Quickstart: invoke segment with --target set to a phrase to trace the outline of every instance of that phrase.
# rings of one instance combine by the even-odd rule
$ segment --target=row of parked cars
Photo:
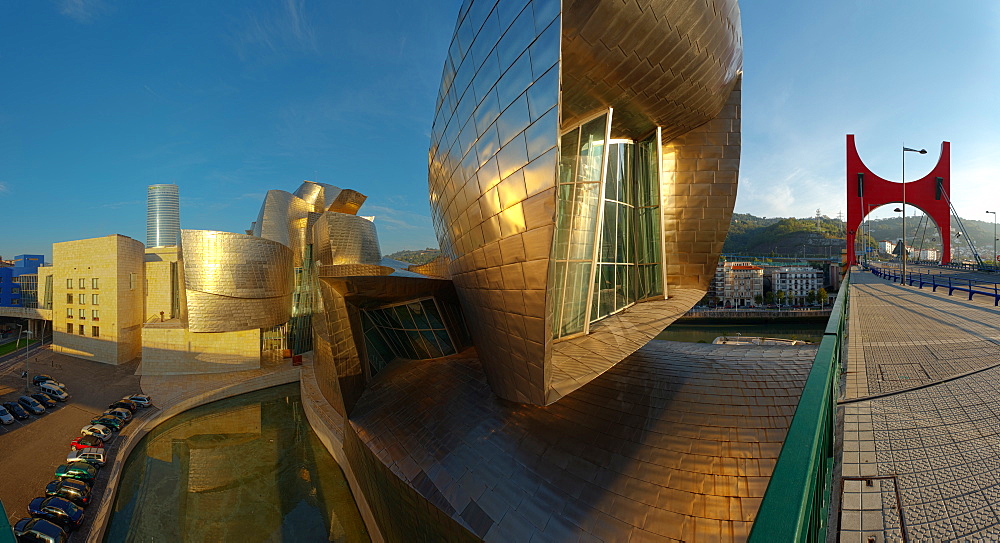
[[[137,394],[112,403],[105,412],[91,420],[91,424],[82,429],[82,435],[72,440],[66,462],[55,469],[55,479],[46,485],[43,496],[34,498],[28,505],[29,517],[18,520],[14,525],[14,531],[20,541],[42,541],[54,543],[64,543],[68,538],[68,533],[80,527],[84,520],[84,510],[91,500],[91,492],[100,467],[104,465],[107,442],[130,421],[138,409],[151,406],[151,397]]]
[[[38,392],[21,396],[15,401],[3,402],[0,406],[0,424],[11,424],[18,420],[29,419],[31,414],[37,416],[45,413],[47,409],[51,409],[57,406],[59,402],[67,402],[71,396],[66,392],[65,385],[56,381],[48,375],[38,375],[34,377],[34,385]]]

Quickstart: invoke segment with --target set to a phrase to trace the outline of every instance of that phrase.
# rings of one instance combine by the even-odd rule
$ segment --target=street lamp
[[[921,154],[925,154],[927,153],[926,149],[914,149],[903,146],[902,151],[902,217],[903,249],[905,251],[906,247],[905,234],[906,231],[905,224],[906,212],[905,214],[906,200],[905,164],[905,152],[915,152]],[[902,276],[905,282],[906,272],[906,258],[903,258],[902,263]]]
[[[995,266],[999,259],[997,258],[998,254],[997,253],[997,211],[986,211],[986,213],[995,215],[994,216],[994,254],[993,261],[990,266]]]

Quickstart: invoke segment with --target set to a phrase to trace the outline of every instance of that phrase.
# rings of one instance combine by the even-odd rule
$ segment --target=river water
[[[311,541],[366,542],[370,539],[342,471],[313,432],[301,408],[298,383],[294,383],[245,394],[198,407],[178,415],[153,429],[134,449],[126,461],[105,541],[147,542],[216,541],[254,542]]]
[[[675,323],[671,325],[658,335],[656,339],[675,341],[711,343],[718,336],[735,336],[739,334],[744,336],[768,337],[800,340],[818,343],[822,338],[826,322],[794,322],[792,323]]]

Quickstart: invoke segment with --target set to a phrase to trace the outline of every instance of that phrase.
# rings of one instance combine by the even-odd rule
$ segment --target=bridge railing
[[[922,289],[925,286],[930,286],[935,293],[938,288],[947,288],[949,297],[956,291],[967,293],[970,301],[975,294],[993,297],[995,306],[1000,305],[1000,284],[993,282],[974,280],[970,278],[958,278],[936,274],[930,274],[907,272],[905,280],[910,287],[915,285]],[[903,279],[900,270],[892,268],[883,268],[872,266],[871,271],[875,276],[902,283]]]
[[[832,482],[834,455],[834,437],[837,393],[841,366],[841,355],[847,315],[850,275],[847,276],[840,289],[812,367],[806,381],[797,407],[749,537],[750,543],[791,542],[818,542],[826,540]]]

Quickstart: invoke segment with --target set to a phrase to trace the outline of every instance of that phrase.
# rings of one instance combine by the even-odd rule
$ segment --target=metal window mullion
[[[559,321],[557,324],[556,337],[562,337],[563,324],[565,317],[565,309],[566,285],[568,278],[570,243],[568,236],[567,238],[566,253],[562,255],[564,264],[561,298],[559,301]],[[582,130],[582,124],[575,129],[577,133],[577,141],[574,152],[575,158],[575,162],[573,172],[574,173],[571,185],[575,188],[577,184],[576,179],[578,175],[580,164],[580,153]],[[575,205],[571,210],[571,218],[575,216]],[[562,183],[557,182],[557,203],[558,205],[558,185]],[[560,138],[560,147],[561,149],[562,136]],[[572,219],[569,226],[572,227]],[[559,172],[557,170],[557,181]],[[560,235],[557,231],[556,236]]]
[[[584,333],[589,335],[593,300],[595,274],[598,266],[598,257],[603,231],[604,201],[606,178],[606,171],[608,159],[610,134],[613,117],[613,108],[608,107],[605,137],[605,142],[603,147],[601,171],[598,183],[598,190],[599,198],[598,213],[595,230],[595,236],[592,260],[592,268],[588,288],[588,295],[586,299],[586,304],[584,328]]]
[[[656,166],[656,171],[658,191],[658,205],[660,220],[658,225],[661,251],[660,258],[661,278],[663,290],[662,297],[667,300],[668,296],[665,236],[663,231],[665,206],[663,201],[662,168],[662,128],[658,126],[656,129],[657,149]]]

